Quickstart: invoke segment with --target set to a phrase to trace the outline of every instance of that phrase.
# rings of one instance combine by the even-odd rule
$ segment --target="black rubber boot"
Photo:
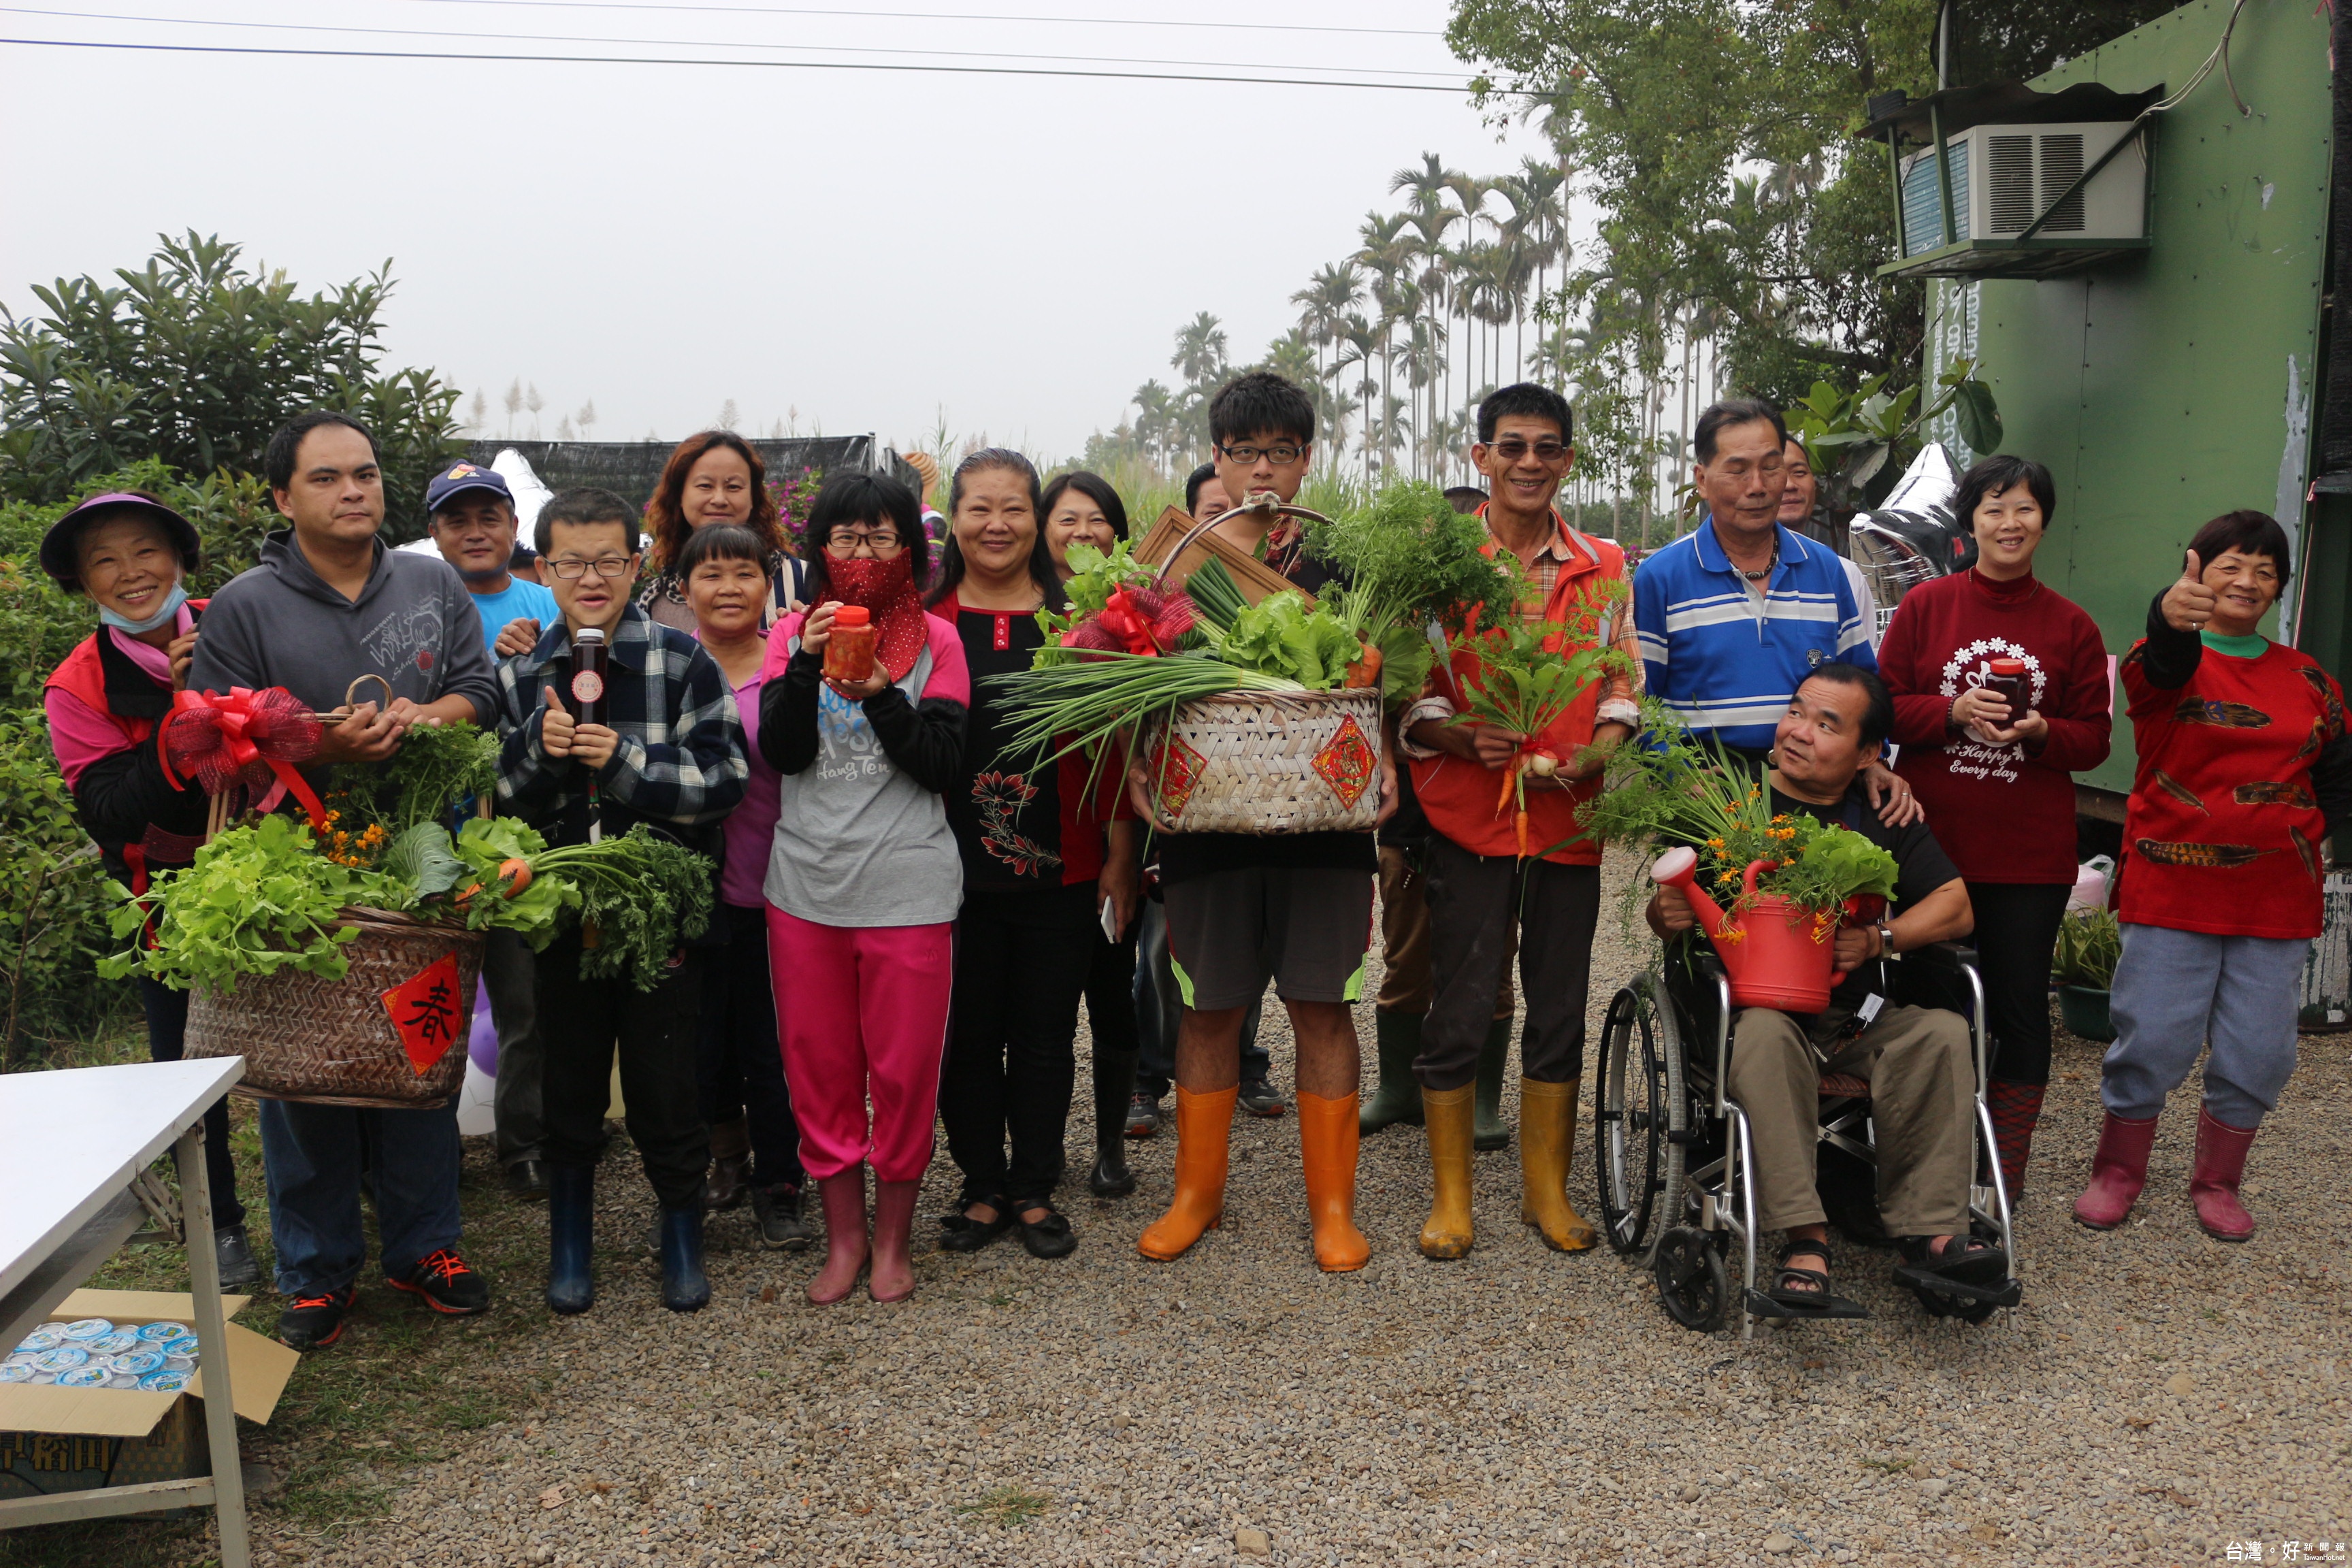
[[[1500,1100],[1510,1047],[1511,1019],[1495,1019],[1481,1050],[1476,1067],[1473,1145],[1478,1151],[1499,1150],[1509,1146],[1511,1130],[1500,1115]]]
[[[548,1166],[550,1242],[550,1274],[544,1299],[549,1309],[560,1315],[584,1313],[593,1303],[593,1167]]]
[[[1136,1074],[1137,1053],[1130,1051],[1110,1052],[1097,1049],[1092,1065],[1097,1155],[1088,1179],[1089,1191],[1097,1197],[1126,1196],[1135,1190],[1136,1181],[1124,1158],[1126,1119]]]
[[[1375,1011],[1376,1037],[1381,1079],[1376,1091],[1362,1100],[1359,1115],[1360,1135],[1371,1133],[1401,1121],[1421,1126],[1423,1117],[1420,1087],[1412,1069],[1420,1052],[1425,1014]]]
[[[698,1202],[685,1208],[662,1208],[661,1216],[662,1300],[665,1307],[674,1311],[696,1311],[709,1303],[711,1290],[703,1266],[704,1213]]]

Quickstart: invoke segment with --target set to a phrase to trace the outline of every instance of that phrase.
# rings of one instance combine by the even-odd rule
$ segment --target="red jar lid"
[[[870,622],[870,612],[865,605],[843,605],[835,612],[835,624],[837,628],[866,627]]]
[[[2027,668],[2023,660],[2013,658],[1995,658],[1989,660],[1987,666],[1989,672],[1994,676],[2003,678],[2021,678],[2027,673]]]

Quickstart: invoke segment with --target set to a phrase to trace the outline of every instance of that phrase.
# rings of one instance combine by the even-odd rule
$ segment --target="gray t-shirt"
[[[860,707],[821,685],[818,694],[818,756],[808,768],[782,777],[778,816],[763,891],[766,900],[795,917],[825,925],[855,928],[938,924],[956,919],[962,899],[962,865],[940,796],[901,772],[885,752]],[[898,687],[910,703],[919,701],[935,668],[935,647],[928,645]],[[785,657],[799,652],[799,637],[793,636]]]

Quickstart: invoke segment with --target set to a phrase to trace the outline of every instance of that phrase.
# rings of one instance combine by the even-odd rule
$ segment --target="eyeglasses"
[[[1515,463],[1525,458],[1531,450],[1539,461],[1548,464],[1559,462],[1570,450],[1568,445],[1557,440],[1541,440],[1531,445],[1522,438],[1509,437],[1495,443],[1491,448],[1495,455],[1507,463]]]
[[[827,548],[837,552],[849,552],[862,546],[877,553],[897,550],[902,542],[894,530],[865,531],[842,528],[831,531],[826,537]]]
[[[618,579],[629,576],[634,569],[632,558],[609,554],[591,562],[569,557],[551,560],[549,564],[557,577],[569,582],[592,574],[607,579]]]
[[[1265,447],[1226,445],[1220,447],[1228,458],[1242,466],[1254,466],[1263,458],[1276,467],[1286,467],[1297,462],[1305,451],[1303,447],[1283,444]]]

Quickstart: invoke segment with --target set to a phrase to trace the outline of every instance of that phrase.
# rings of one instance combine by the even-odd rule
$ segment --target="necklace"
[[[1766,581],[1778,563],[1778,542],[1777,531],[1773,542],[1771,557],[1763,568],[1755,571],[1735,568],[1745,581],[1751,583]]]

